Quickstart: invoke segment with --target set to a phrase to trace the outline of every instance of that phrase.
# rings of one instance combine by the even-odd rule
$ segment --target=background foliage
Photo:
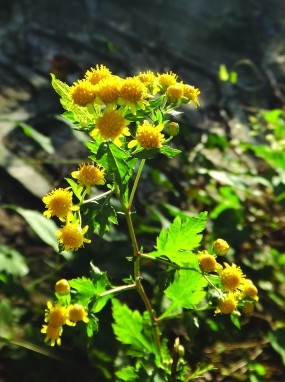
[[[243,323],[241,331],[232,326],[224,316],[206,317],[201,311],[198,322],[186,314],[184,321],[187,331],[176,321],[168,323],[169,341],[179,336],[186,350],[186,356],[194,369],[199,361],[201,368],[211,364],[216,368],[205,373],[199,380],[218,381],[282,381],[285,376],[284,266],[285,262],[284,231],[284,206],[285,200],[284,152],[285,130],[283,85],[285,77],[279,71],[274,57],[268,61],[261,59],[262,53],[269,55],[269,44],[256,49],[254,57],[250,50],[241,52],[249,61],[240,62],[235,50],[230,57],[216,56],[216,66],[206,61],[198,63],[195,79],[202,92],[202,110],[199,116],[186,109],[177,119],[181,126],[181,134],[175,143],[183,154],[166,162],[163,158],[149,163],[136,203],[138,212],[135,223],[144,247],[150,248],[161,227],[167,228],[172,219],[181,213],[197,214],[205,210],[210,211],[204,246],[217,237],[223,237],[233,247],[226,260],[236,260],[259,288],[260,300],[253,315]],[[14,130],[5,136],[1,160],[3,180],[1,196],[3,205],[1,209],[0,286],[1,290],[0,313],[1,378],[6,381],[42,381],[80,378],[81,381],[110,380],[115,362],[119,362],[121,351],[113,338],[109,305],[100,318],[102,329],[87,352],[82,337],[66,332],[63,348],[53,350],[44,346],[40,332],[43,311],[47,301],[53,294],[53,284],[61,276],[72,278],[78,274],[88,274],[90,261],[96,259],[96,265],[110,273],[114,281],[128,271],[128,264],[122,262],[128,242],[124,230],[111,230],[104,241],[99,237],[94,238],[94,248],[81,250],[80,254],[64,253],[60,256],[55,254],[57,243],[53,236],[54,228],[41,215],[43,207],[39,197],[28,190],[19,177],[9,176],[6,148],[29,167],[37,167],[50,184],[61,186],[57,183],[73,169],[84,152],[79,135],[72,136],[59,117],[61,111],[52,106],[47,110],[41,106],[30,118],[17,117],[11,113],[3,119],[3,129],[8,118]],[[226,22],[222,11],[220,24],[211,17],[211,36],[219,41],[221,51],[226,48],[224,30],[241,31],[236,38],[246,46],[252,45],[252,38],[240,20],[241,10],[235,12],[235,1]],[[123,59],[124,49],[110,38],[110,31],[97,47],[100,59],[124,71]],[[38,42],[33,38],[23,40],[36,73],[41,74],[44,68],[38,64],[43,57],[35,48]],[[265,5],[255,9],[254,2],[248,2],[251,11],[267,12],[272,33],[278,31],[276,18],[272,17],[278,10],[277,2],[264,9]],[[185,74],[185,56],[178,58],[172,50],[174,59],[162,61],[162,65]],[[150,290],[156,277],[156,270],[145,264],[145,277]],[[50,25],[42,28],[37,38],[54,39],[48,35]],[[209,74],[218,90],[218,95],[213,98],[213,89],[205,79]],[[72,156],[65,146],[67,142],[78,148]],[[91,56],[81,62],[98,61],[94,51]],[[130,293],[128,297],[130,307],[138,306]],[[130,43],[136,37],[120,34]],[[237,78],[225,75],[225,67],[228,73],[237,72]],[[264,36],[266,27],[264,20],[260,25]],[[47,104],[50,96],[44,97],[41,92],[43,103]],[[194,67],[190,65],[187,70],[189,77]],[[154,52],[146,45],[150,58]],[[54,51],[67,52],[58,46]],[[30,34],[36,25],[30,25]],[[10,52],[4,44],[4,52]]]

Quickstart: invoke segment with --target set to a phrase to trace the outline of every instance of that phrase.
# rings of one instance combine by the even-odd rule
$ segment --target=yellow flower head
[[[47,210],[42,214],[48,218],[52,216],[56,216],[63,221],[72,216],[72,211],[78,210],[78,206],[74,206],[72,202],[72,192],[68,188],[62,189],[64,188],[59,188],[53,190],[44,196],[41,200],[45,203]]]
[[[84,236],[88,229],[88,228],[87,224],[84,228],[81,228],[81,227],[78,220],[76,222],[72,223],[68,223],[60,229],[57,233],[58,239],[60,244],[62,245],[63,249],[69,251],[69,250],[74,251],[78,249],[83,246],[84,246],[84,243],[89,243],[92,241],[90,240],[85,238]]]
[[[129,77],[125,79],[124,78],[120,91],[119,105],[128,105],[130,108],[132,113],[136,115],[136,106],[139,106],[143,110],[148,103],[145,98],[149,96],[147,92],[147,87],[140,81],[138,77]]]
[[[80,304],[73,304],[75,305],[70,305],[68,308],[68,314],[69,320],[68,318],[67,324],[71,326],[75,326],[78,321],[82,321],[86,323],[89,321],[88,315],[86,311],[82,305]]]
[[[183,96],[182,101],[183,103],[187,103],[194,102],[195,106],[198,107],[199,105],[198,96],[200,95],[200,91],[199,89],[194,87],[187,84],[184,84],[183,87]]]
[[[247,279],[245,279],[243,285],[243,291],[244,297],[248,297],[254,299],[252,300],[258,301],[258,290],[251,280]]]
[[[176,84],[168,86],[166,90],[166,96],[169,102],[172,103],[177,103],[177,102],[182,100],[183,92],[183,85],[180,83],[176,83]]]
[[[69,294],[70,290],[70,287],[68,281],[66,279],[62,279],[58,281],[57,281],[55,285],[55,292],[58,294],[63,296]]]
[[[45,342],[46,342],[50,341],[50,345],[53,346],[56,344],[59,345],[61,345],[61,340],[60,336],[61,336],[63,331],[62,326],[55,326],[49,323],[48,325],[43,325],[42,330],[41,328],[41,333],[45,333],[46,335]]]
[[[121,85],[123,80],[120,77],[116,76],[110,76],[104,79],[103,79],[97,84],[96,89],[97,96],[96,101],[99,100],[99,103],[102,103],[107,105],[116,103],[120,95],[120,91]]]
[[[161,132],[165,126],[161,125],[156,126],[145,120],[142,125],[140,125],[137,129],[135,140],[130,141],[128,145],[129,148],[131,148],[138,144],[143,148],[148,150],[149,149],[159,148],[162,147],[162,143],[164,142],[164,136]]]
[[[160,87],[164,92],[169,86],[174,85],[177,83],[178,76],[172,72],[171,71],[166,73],[161,74],[157,74],[157,80]]]
[[[233,293],[228,293],[219,303],[217,308],[216,313],[229,314],[233,312],[236,308],[237,306],[237,302]]]
[[[80,184],[86,187],[87,194],[88,192],[89,194],[91,186],[100,185],[104,185],[105,181],[104,177],[105,171],[101,166],[99,166],[92,164],[83,164],[85,163],[81,164],[78,170],[71,173],[72,177],[78,180],[79,184]]]
[[[156,78],[155,74],[151,71],[147,71],[143,72],[140,72],[137,76],[138,79],[149,89],[150,93],[155,94],[157,93],[159,89]]]
[[[75,104],[81,106],[85,106],[90,103],[94,102],[94,101],[96,97],[96,87],[86,80],[79,80],[73,84],[70,88],[70,94],[71,98]]]
[[[106,66],[102,65],[96,65],[96,68],[91,68],[86,72],[85,77],[92,85],[96,85],[101,80],[111,76],[112,74],[111,72]]]
[[[233,291],[241,287],[244,281],[244,276],[240,267],[236,266],[236,264],[234,264],[230,266],[229,264],[225,263],[225,268],[221,271],[220,275],[222,284],[226,290]]]
[[[124,136],[129,136],[130,134],[129,130],[127,126],[131,121],[126,120],[120,111],[116,110],[105,110],[104,114],[97,119],[97,127],[91,132],[91,136],[94,137],[97,135],[104,141],[111,140],[120,147],[121,143],[120,138]]]
[[[52,304],[49,300],[47,304],[47,308],[45,311],[45,319],[44,321],[53,326],[60,326],[64,324],[65,324],[67,317],[67,310],[65,307],[58,304],[54,306]]]
[[[201,269],[205,272],[211,272],[215,271],[217,267],[217,263],[215,257],[206,252],[199,254],[199,262]]]
[[[228,243],[224,240],[219,238],[213,244],[213,249],[215,254],[218,255],[226,255],[229,249],[230,248]]]

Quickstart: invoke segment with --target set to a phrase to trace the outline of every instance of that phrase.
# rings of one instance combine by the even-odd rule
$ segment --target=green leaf
[[[113,329],[116,336],[117,340],[124,344],[132,346],[131,348],[142,355],[147,352],[148,353],[154,353],[153,345],[146,337],[143,333],[144,326],[143,325],[143,319],[141,315],[137,310],[133,311],[129,309],[127,305],[121,303],[116,299],[112,299],[113,307],[112,311],[113,311],[114,324],[112,324]]]
[[[11,206],[10,204],[9,208],[13,209],[21,215],[26,221],[41,240],[50,246],[59,254],[58,241],[55,233],[58,231],[58,227],[53,220],[49,220],[37,211],[26,209],[16,206]],[[63,251],[61,253],[66,259],[70,259],[72,255],[71,252]]]
[[[174,280],[172,284],[165,290],[165,294],[172,302],[171,306],[167,310],[161,317],[167,317],[170,313],[178,308],[194,309],[196,305],[200,303],[206,296],[206,292],[204,289],[208,284],[207,280],[203,276],[202,274],[197,271],[189,270],[181,270],[176,272]]]
[[[16,250],[9,247],[5,245],[0,245],[0,272],[4,271],[5,272],[14,276],[19,277],[25,276],[29,271],[25,258]]]
[[[88,305],[89,301],[96,295],[98,294],[97,288],[95,286],[91,279],[84,277],[81,278],[73,279],[69,281],[70,286],[77,291],[77,298],[80,303],[85,306]]]
[[[268,336],[270,343],[273,348],[280,356],[282,360],[284,367],[285,365],[285,330],[284,328],[280,328],[270,332]]]
[[[165,145],[163,145],[159,151],[163,154],[169,158],[172,158],[181,153],[181,150],[175,149],[169,146]]]
[[[101,238],[105,233],[107,231],[109,231],[111,223],[117,224],[117,215],[115,210],[110,203],[110,201],[112,194],[110,193],[88,203],[83,204],[81,208],[82,214],[85,215],[84,220],[84,224],[88,224],[92,230],[98,228]]]
[[[123,368],[115,373],[116,376],[122,380],[128,382],[137,381],[139,377],[139,376],[134,367],[130,366],[127,366]]]
[[[89,320],[86,326],[86,332],[88,337],[91,338],[93,336],[94,332],[98,332],[99,327],[98,324],[98,319],[96,317],[92,316],[88,318],[90,319]]]
[[[197,267],[197,256],[192,253],[191,251],[199,246],[202,239],[201,231],[204,230],[206,223],[207,212],[203,212],[197,217],[189,217],[187,216],[183,217],[177,216],[167,230],[162,230],[157,240],[156,251],[149,254],[154,257],[163,256],[167,257],[172,261],[179,265]]]
[[[48,137],[40,133],[29,125],[28,125],[24,123],[19,123],[19,126],[22,128],[25,135],[31,138],[39,144],[42,148],[45,151],[49,154],[53,154],[55,152],[54,148],[52,144],[51,138]]]
[[[115,180],[118,185],[127,183],[132,175],[134,169],[137,162],[136,158],[132,158],[130,154],[117,146],[112,142],[102,143],[97,152],[96,158],[98,163],[102,165],[106,170],[108,174],[110,173],[114,175]]]
[[[73,103],[69,93],[70,89],[69,85],[57,79],[54,74],[51,74],[52,80],[52,85],[54,89],[61,97],[60,101],[65,110],[69,111],[69,113],[64,113],[62,117],[66,118],[72,122],[76,123],[78,127],[85,127],[92,126],[92,119],[95,117],[89,112],[87,107],[79,106]]]
[[[221,213],[227,209],[241,209],[240,199],[238,197],[232,187],[226,186],[222,187],[221,186],[219,190],[221,201],[211,212],[209,216],[213,219],[217,218]]]

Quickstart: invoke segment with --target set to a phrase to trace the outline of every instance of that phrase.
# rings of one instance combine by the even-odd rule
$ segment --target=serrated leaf
[[[116,182],[118,185],[127,183],[132,175],[134,169],[137,162],[137,160],[131,157],[130,154],[117,146],[112,142],[102,143],[97,152],[96,161],[103,166],[106,170],[108,174],[113,174]]]
[[[61,97],[60,101],[62,105],[65,110],[69,111],[69,113],[64,113],[62,117],[66,118],[75,123],[80,127],[86,127],[92,124],[92,114],[90,114],[87,107],[77,106],[79,105],[74,104],[70,96],[69,90],[70,86],[56,78],[54,74],[51,74],[52,80],[52,85],[54,89]]]
[[[8,274],[18,277],[21,277],[26,275],[29,271],[29,269],[27,265],[24,257],[16,250],[12,248],[5,245],[0,245],[0,272],[4,271]]]
[[[207,280],[203,276],[202,274],[197,271],[189,270],[181,270],[178,272],[176,272],[174,280],[172,284],[165,290],[165,294],[172,302],[171,306],[167,310],[167,315],[178,308],[194,309],[196,305],[200,303],[206,296],[206,292],[204,289],[208,284]],[[166,312],[162,315],[165,317]]]
[[[85,215],[84,224],[87,224],[94,230],[98,228],[99,234],[102,238],[106,231],[109,231],[110,224],[117,224],[117,215],[115,210],[111,204],[110,205],[111,194],[109,194],[88,203],[83,204],[81,208],[82,214]]]
[[[160,151],[160,153],[168,157],[168,158],[172,158],[181,153],[181,150],[175,149],[169,146],[165,145],[163,145],[159,151]]]
[[[93,282],[89,279],[85,277],[81,277],[83,278],[80,278],[69,280],[69,283],[72,288],[76,290],[78,294],[77,295],[78,300],[80,300],[81,304],[86,306],[89,302],[98,292]]]
[[[187,216],[183,217],[177,216],[167,230],[162,230],[157,240],[156,251],[149,254],[154,257],[163,256],[167,257],[173,262],[179,265],[197,266],[196,257],[190,252],[194,249],[198,247],[203,236],[199,233],[204,230],[206,223],[207,212],[203,212],[197,217],[189,217]]]
[[[112,325],[114,332],[116,336],[117,340],[126,345],[130,345],[132,350],[138,351],[142,356],[145,352],[149,352],[153,353],[153,347],[146,337],[143,333],[143,319],[141,315],[137,310],[133,311],[129,309],[127,305],[120,303],[118,300],[114,299],[112,301],[113,305],[113,309],[112,309],[114,321],[116,321]]]

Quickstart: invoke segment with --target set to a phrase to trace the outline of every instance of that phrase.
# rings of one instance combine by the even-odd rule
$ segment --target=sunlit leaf
[[[206,295],[206,291],[204,289],[208,284],[207,280],[203,276],[201,273],[191,270],[180,270],[182,271],[176,272],[174,280],[165,291],[166,296],[172,301],[171,305],[164,313],[161,317],[165,317],[169,315],[178,308],[181,307],[188,309],[194,309],[196,305],[200,303],[204,299]]]
[[[142,354],[146,352],[153,352],[153,344],[149,342],[149,341],[143,333],[143,319],[140,313],[136,310],[132,311],[127,305],[120,303],[118,300],[114,299],[112,300],[113,306],[113,317],[115,322],[112,326],[117,339],[122,343],[131,346],[134,350],[138,351]]]
[[[167,230],[162,230],[158,238],[157,239],[156,250],[149,254],[154,257],[162,256],[166,256],[172,261],[179,265],[197,266],[196,256],[192,254],[192,250],[198,247],[202,239],[202,235],[201,232],[205,229],[207,213],[203,212],[196,217],[193,216],[189,217],[187,216],[183,217],[177,216]]]
[[[137,381],[139,377],[139,376],[134,367],[130,366],[127,366],[123,368],[115,373],[117,377],[121,379],[123,381],[130,382]]]

